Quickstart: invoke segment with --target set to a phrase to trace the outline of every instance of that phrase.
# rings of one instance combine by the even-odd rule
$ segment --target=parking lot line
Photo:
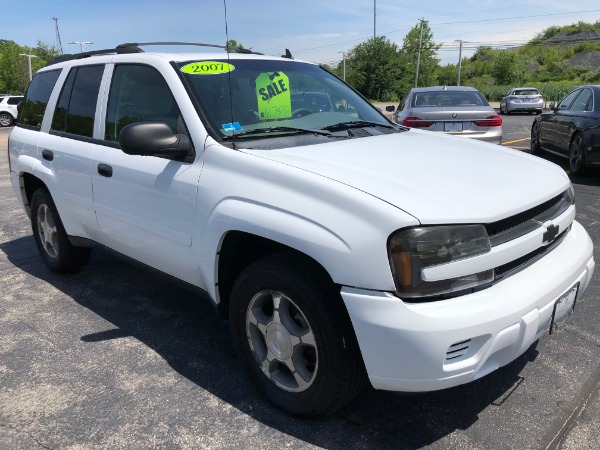
[[[521,142],[526,140],[530,140],[530,138],[528,136],[527,138],[523,138],[514,140],[512,141],[502,142],[502,145],[506,145],[514,143]]]

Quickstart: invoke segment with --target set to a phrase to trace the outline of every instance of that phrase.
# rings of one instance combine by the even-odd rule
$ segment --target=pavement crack
[[[0,428],[4,428],[19,434],[24,434],[28,436],[40,447],[44,449],[51,450],[53,449],[44,444],[37,439],[33,434],[28,431],[19,429],[10,425],[0,423]]]

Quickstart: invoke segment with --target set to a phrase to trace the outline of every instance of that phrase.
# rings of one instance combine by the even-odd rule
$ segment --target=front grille
[[[485,225],[492,246],[499,245],[524,235],[540,227],[546,221],[556,218],[570,207],[570,203],[565,200],[563,194],[561,194],[533,208],[510,217],[491,223]]]

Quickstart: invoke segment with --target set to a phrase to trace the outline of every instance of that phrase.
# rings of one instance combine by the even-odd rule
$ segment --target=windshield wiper
[[[283,132],[305,133],[328,136],[333,136],[330,132],[323,129],[309,129],[285,126],[258,128],[239,132],[232,135],[225,136],[223,139],[228,140],[232,140],[236,138],[259,134],[265,134]]]
[[[395,126],[388,124],[384,124],[376,122],[359,120],[360,121],[350,121],[342,122],[327,126],[322,128],[324,130],[332,131],[364,127],[370,127],[375,126],[395,129]]]

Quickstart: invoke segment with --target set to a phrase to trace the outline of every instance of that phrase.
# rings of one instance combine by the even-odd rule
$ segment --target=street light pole
[[[375,40],[376,36],[376,0],[374,0],[374,12],[373,16],[374,28],[374,32],[373,37]]]
[[[420,62],[421,52],[422,43],[423,29],[423,23],[425,22],[424,17],[418,20],[420,20],[420,33],[418,50],[417,57],[417,61],[415,77],[415,83],[414,88],[418,87],[418,79]]]
[[[94,44],[94,42],[84,41],[83,42],[79,41],[75,41],[73,42],[69,42],[69,44],[76,44],[80,45],[80,50],[82,54],[84,51],[84,46],[87,44]]]
[[[458,40],[459,44],[460,44],[459,49],[458,71],[457,80],[457,86],[460,86],[461,70],[462,52],[462,48],[463,40]]]
[[[343,79],[345,82],[346,78],[346,58],[345,54],[347,54],[343,51],[337,53],[342,53],[343,57]]]
[[[19,56],[24,56],[28,58],[28,67],[29,79],[30,83],[32,79],[32,71],[31,58],[33,58],[37,57],[36,55],[26,54],[19,54]]]

